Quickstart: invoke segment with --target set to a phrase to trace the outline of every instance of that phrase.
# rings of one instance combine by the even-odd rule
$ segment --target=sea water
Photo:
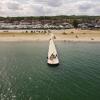
[[[0,43],[0,100],[100,100],[100,43],[88,43],[68,42],[56,42],[57,51],[59,56],[60,64],[58,67],[51,67],[47,65],[48,42],[17,42],[13,43],[7,42],[9,43],[2,43],[4,42]]]

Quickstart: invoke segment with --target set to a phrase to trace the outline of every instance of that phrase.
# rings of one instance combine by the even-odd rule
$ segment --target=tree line
[[[80,20],[85,21],[97,20],[100,19],[100,16],[77,16],[73,15],[71,16],[66,16],[62,15],[60,16],[27,16],[23,17],[25,16],[19,17],[21,16],[15,17],[0,17],[0,20],[11,20],[15,21],[26,20],[60,20],[64,19],[69,20],[77,20],[82,21]]]

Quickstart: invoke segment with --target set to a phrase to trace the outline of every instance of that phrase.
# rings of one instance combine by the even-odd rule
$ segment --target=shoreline
[[[49,38],[45,39],[35,38],[35,39],[27,37],[28,38],[24,37],[0,37],[0,42],[48,42],[49,40]],[[90,40],[92,39],[72,39],[68,38],[70,39],[55,39],[55,41],[62,42],[100,42],[100,39]]]
[[[51,34],[52,33],[54,34],[56,38],[55,41],[71,42],[100,42],[100,31],[96,30],[84,30],[74,29],[71,29],[67,30],[59,30],[61,31],[57,30],[51,30]],[[50,37],[50,33],[41,33],[43,34],[39,33],[26,33],[28,34],[21,32],[20,33],[14,32],[0,32],[0,42],[35,42],[33,41],[38,42],[45,41],[49,41]]]

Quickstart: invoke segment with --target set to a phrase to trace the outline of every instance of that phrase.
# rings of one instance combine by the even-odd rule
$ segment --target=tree
[[[79,21],[77,20],[73,20],[73,24],[74,28],[78,28]]]

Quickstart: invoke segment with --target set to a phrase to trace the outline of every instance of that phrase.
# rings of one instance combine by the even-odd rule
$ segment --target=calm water
[[[29,43],[25,42],[27,43],[0,43],[0,100],[100,100],[100,43],[71,43],[57,42],[56,44],[58,52],[59,52],[60,64],[59,66],[54,68],[50,67],[46,64],[46,60],[48,49],[48,43],[42,42],[43,43],[36,42],[38,43]]]

